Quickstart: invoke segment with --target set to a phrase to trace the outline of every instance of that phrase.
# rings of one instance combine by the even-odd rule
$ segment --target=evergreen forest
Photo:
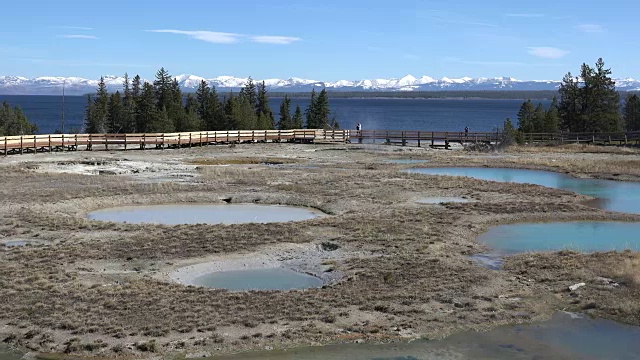
[[[195,94],[183,94],[177,81],[162,67],[156,74],[153,83],[143,82],[138,74],[131,80],[126,73],[122,91],[109,94],[102,77],[95,95],[88,95],[85,113],[85,133],[156,133],[233,130],[267,130],[278,129],[283,130],[306,127],[311,129],[340,127],[330,111],[328,92],[324,89],[317,93],[312,91],[309,107],[303,111],[301,108],[291,109],[291,100],[286,96],[278,115],[274,114],[269,105],[269,97],[264,82],[257,84],[250,78],[238,93],[229,93],[222,96],[218,94],[215,87],[211,86],[204,80],[200,83]]]
[[[523,133],[551,133],[560,131],[573,132],[595,132],[640,131],[640,99],[636,93],[628,93],[621,106],[621,95],[615,88],[615,83],[611,76],[611,69],[605,67],[604,61],[600,57],[594,67],[583,63],[580,69],[579,76],[573,76],[570,71],[564,76],[558,92],[559,99],[555,96],[550,106],[546,110],[540,102],[537,106],[529,99],[522,104],[518,113],[518,130]],[[505,130],[515,128],[509,118],[505,123]]]

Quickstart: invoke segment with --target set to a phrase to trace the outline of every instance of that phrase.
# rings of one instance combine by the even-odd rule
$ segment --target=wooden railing
[[[311,141],[323,136],[323,130],[307,129],[298,130],[245,130],[200,132],[124,134],[56,134],[12,136],[0,137],[0,152],[4,154],[43,151],[68,150],[76,150],[82,145],[88,150],[93,150],[94,146],[101,145],[106,149],[118,147],[126,149],[132,147],[138,147],[143,150],[149,145],[157,148],[202,146],[207,144],[248,142]]]
[[[632,132],[608,132],[604,133],[584,132],[569,132],[547,133],[526,133],[522,135],[522,141],[530,143],[547,142],[570,143],[582,143],[605,144],[614,144],[627,145],[631,144],[638,145],[640,142],[640,131],[636,131]]]
[[[76,150],[81,146],[88,150],[93,150],[97,145],[104,149],[126,149],[134,147],[144,149],[150,146],[163,149],[169,147],[187,147],[226,143],[295,141],[300,142],[375,142],[380,140],[386,143],[396,143],[404,145],[413,144],[420,146],[426,141],[430,147],[449,147],[451,143],[464,143],[477,142],[494,143],[500,140],[501,134],[497,132],[456,132],[401,130],[342,130],[297,129],[293,130],[240,130],[172,133],[98,134],[57,134],[10,136],[0,137],[0,154],[22,153],[27,152]],[[522,141],[529,143],[547,142],[566,143],[635,144],[640,144],[640,131],[622,133],[570,133],[566,132],[550,133],[522,133]]]

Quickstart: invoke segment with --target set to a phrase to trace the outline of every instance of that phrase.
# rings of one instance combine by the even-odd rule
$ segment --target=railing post
[[[420,132],[419,130],[417,134],[418,140],[418,147],[421,147],[421,137]]]
[[[109,140],[109,136],[108,138],[107,134],[103,134],[103,136],[105,143],[105,150],[108,150]]]
[[[4,138],[4,156],[7,156],[8,154],[8,141],[6,135]]]
[[[23,137],[21,134],[20,139],[20,154],[23,154]]]
[[[125,132],[124,137],[124,150],[127,150],[127,135]]]

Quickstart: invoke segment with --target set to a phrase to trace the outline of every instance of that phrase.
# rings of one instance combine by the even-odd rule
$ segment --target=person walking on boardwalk
[[[359,123],[356,125],[356,129],[358,138],[358,142],[361,143],[362,143],[362,138],[361,133],[362,127],[361,123]]]
[[[465,140],[467,139],[469,130],[468,126],[465,126],[464,132],[465,134]]]

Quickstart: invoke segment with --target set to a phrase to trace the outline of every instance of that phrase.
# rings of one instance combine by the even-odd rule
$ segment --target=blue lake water
[[[147,223],[172,225],[187,224],[229,224],[252,223],[266,223],[309,220],[324,215],[320,212],[309,208],[273,205],[239,204],[211,205],[181,204],[175,205],[129,206],[105,209],[94,211],[88,214],[88,218],[93,220],[139,224]]]
[[[600,200],[593,204],[606,210],[630,213],[640,213],[640,183],[634,182],[625,182],[609,180],[581,179],[564,174],[546,171],[500,168],[474,168],[452,167],[450,168],[425,168],[407,170],[410,172],[431,175],[465,176],[478,179],[503,182],[526,183],[566,190],[595,197]]]
[[[486,332],[471,332],[459,333],[439,341],[416,340],[410,343],[398,343],[382,345],[362,344],[349,344],[302,348],[283,351],[264,351],[227,356],[211,357],[210,360],[221,359],[243,359],[288,360],[298,359],[317,360],[395,360],[460,359],[581,359],[585,360],[608,359],[632,360],[637,359],[640,352],[640,328],[620,324],[607,320],[589,318],[578,314],[556,313],[550,321],[541,323],[500,327]]]
[[[301,289],[319,287],[323,286],[323,281],[319,278],[302,273],[287,269],[279,268],[274,268],[270,269],[258,269],[220,272],[216,272],[198,277],[193,280],[193,284],[200,286],[233,290],[282,290]]]
[[[502,254],[512,254],[533,251],[554,251],[566,249],[583,252],[610,251],[618,251],[627,250],[640,251],[640,223],[608,222],[561,222],[557,223],[534,223],[503,225],[494,227],[476,239]]]
[[[372,98],[351,99],[330,99],[331,110],[343,128],[354,129],[357,123],[362,123],[363,129],[390,130],[423,130],[462,131],[467,125],[471,131],[495,131],[496,126],[501,126],[506,118],[516,119],[518,110],[524,100],[485,100],[471,99],[467,100],[437,99],[380,99]],[[32,122],[38,125],[40,133],[52,133],[61,128],[62,96],[34,96],[0,95],[0,102],[6,101],[13,105],[19,105]],[[65,133],[74,132],[82,128],[85,108],[87,101],[85,96],[65,96]],[[308,106],[308,99],[294,98],[292,102],[292,110],[299,104],[303,110]],[[282,98],[270,98],[270,106],[277,115]],[[542,101],[544,106],[548,106],[551,101]]]

